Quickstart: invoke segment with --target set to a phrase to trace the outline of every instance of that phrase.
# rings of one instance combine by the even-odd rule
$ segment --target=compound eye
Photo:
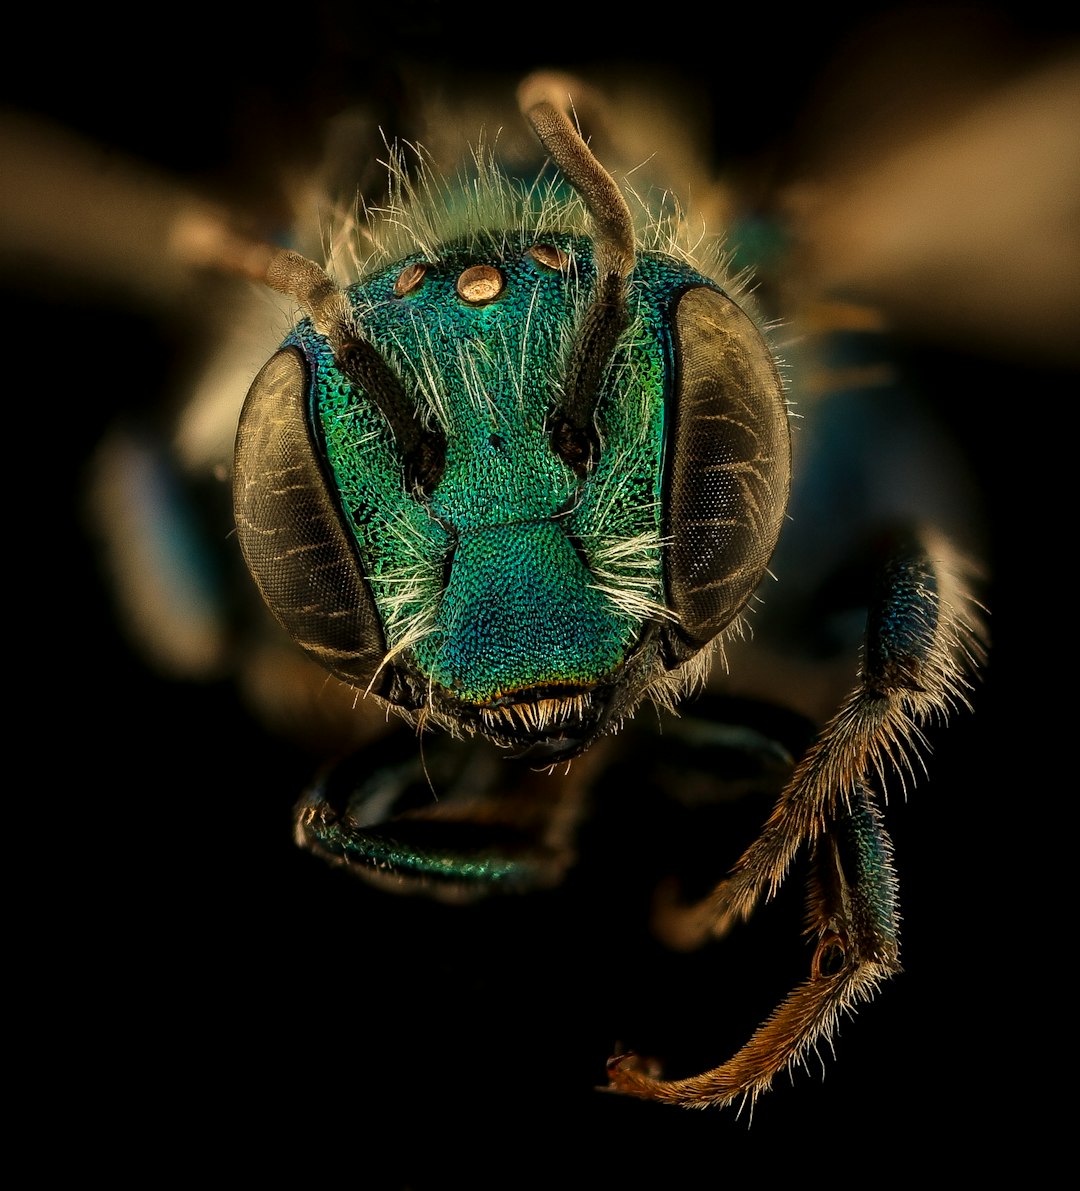
[[[300,350],[288,347],[275,354],[260,371],[249,390],[239,421],[234,461],[234,509],[238,538],[249,569],[274,617],[308,654],[348,684],[367,688],[382,663],[386,650],[380,618],[340,517],[338,504],[328,485],[308,419],[309,370]]]
[[[687,290],[678,301],[674,321],[676,397],[666,468],[665,576],[669,606],[679,620],[669,636],[673,664],[692,656],[733,620],[761,581],[778,538],[787,505],[790,482],[790,436],[782,383],[769,348],[751,318],[720,291],[702,287]]]

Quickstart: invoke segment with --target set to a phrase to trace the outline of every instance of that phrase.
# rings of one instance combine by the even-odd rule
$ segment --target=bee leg
[[[904,788],[921,766],[922,724],[946,718],[957,704],[966,704],[971,674],[983,656],[982,628],[965,581],[965,566],[945,540],[928,533],[907,541],[884,570],[879,592],[871,604],[859,677],[855,688],[798,765],[761,834],[706,902],[683,911],[692,924],[711,918],[714,933],[723,933],[778,890],[798,849],[806,842],[816,858],[809,905],[809,930],[818,940],[808,981],[796,988],[732,1059],[712,1071],[685,1080],[663,1081],[644,1076],[625,1055],[609,1061],[609,1079],[615,1091],[691,1106],[725,1105],[741,1097],[756,1098],[779,1072],[802,1060],[819,1039],[830,1039],[841,1013],[872,997],[879,983],[899,970],[896,891],[889,846],[871,791],[871,780],[883,783],[887,767],[896,772]]]
[[[528,892],[557,885],[575,859],[574,834],[588,790],[601,759],[578,758],[565,774],[538,772],[506,759],[484,741],[441,738],[425,745],[418,757],[414,737],[405,732],[363,751],[326,771],[305,794],[294,811],[297,844],[370,883],[401,893],[420,893],[447,902],[467,902],[498,893]]]
[[[804,1059],[820,1040],[831,1041],[841,1015],[873,997],[879,984],[899,971],[898,905],[890,842],[882,827],[880,812],[867,788],[860,786],[818,843],[808,908],[808,932],[818,937],[808,980],[794,989],[735,1056],[714,1070],[682,1080],[653,1079],[635,1068],[635,1056],[615,1056],[607,1064],[611,1088],[622,1093],[693,1107],[723,1107],[738,1099],[753,1099],[768,1088],[775,1074]]]

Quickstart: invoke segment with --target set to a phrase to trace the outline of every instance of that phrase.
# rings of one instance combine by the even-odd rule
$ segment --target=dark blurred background
[[[646,933],[647,894],[634,874],[650,833],[634,811],[585,837],[582,865],[557,892],[465,910],[372,892],[293,847],[289,812],[314,760],[258,726],[230,684],[165,681],[133,651],[102,582],[85,511],[86,464],[116,417],[178,400],[206,332],[206,310],[183,280],[164,292],[78,259],[78,196],[62,196],[75,248],[46,254],[10,236],[0,260],[18,428],[8,503],[28,540],[16,574],[31,590],[16,603],[19,635],[33,641],[31,692],[17,721],[29,784],[10,820],[27,859],[18,916],[29,945],[17,974],[33,1022],[26,1096],[57,1147],[37,1151],[42,1170],[65,1160],[68,1139],[88,1167],[261,1179],[301,1164],[307,1181],[415,1188],[468,1181],[512,1187],[597,1179],[631,1185],[788,1176],[921,1168],[932,1143],[954,1171],[975,1168],[1012,1144],[1054,996],[1037,1017],[1020,976],[1041,884],[1032,864],[1050,734],[1027,656],[1048,639],[1028,608],[1032,571],[1057,570],[1055,530],[1041,540],[1063,447],[1043,439],[1072,432],[1060,409],[1077,389],[1077,191],[1060,194],[1060,153],[1019,155],[1037,135],[1012,138],[1026,197],[1000,203],[999,235],[954,254],[940,271],[884,265],[840,233],[869,226],[895,150],[944,182],[901,202],[935,208],[925,228],[978,226],[992,171],[981,146],[956,182],[917,147],[991,104],[990,127],[1006,128],[1033,77],[1077,55],[1076,20],[1048,4],[803,8],[792,18],[756,6],[678,22],[545,9],[481,10],[423,2],[397,15],[323,0],[287,14],[196,4],[164,14],[89,11],[10,27],[2,97],[12,116],[42,118],[102,150],[123,171],[127,160],[271,228],[287,214],[281,173],[316,158],[325,120],[361,103],[391,132],[411,133],[415,88],[429,78],[450,93],[539,66],[670,73],[709,105],[714,168],[804,212],[823,274],[873,295],[897,325],[896,353],[964,450],[984,499],[994,654],[975,712],[936,737],[929,781],[888,808],[902,882],[905,974],[841,1030],[835,1054],[784,1080],[747,1115],[681,1112],[599,1094],[605,1058],[619,1043],[664,1055],[679,1073],[726,1058],[804,969],[798,892],[729,942],[690,956],[670,957]],[[1076,93],[1051,87],[1049,125],[1077,126]],[[1057,227],[1061,274],[1041,287],[1035,260]],[[997,300],[967,319],[969,286]],[[718,877],[739,850],[717,841]],[[1038,615],[1052,616],[1054,596],[1040,583]]]

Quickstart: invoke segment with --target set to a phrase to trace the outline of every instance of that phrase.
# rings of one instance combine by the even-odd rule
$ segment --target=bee
[[[361,226],[361,282],[337,284],[313,263],[314,253],[269,253],[250,270],[283,292],[300,318],[251,392],[235,467],[238,538],[273,612],[331,678],[287,660],[283,634],[261,624],[257,648],[244,643],[247,673],[265,721],[298,723],[295,700],[310,698],[318,710],[314,753],[338,752],[343,758],[312,783],[295,814],[303,844],[342,867],[386,886],[435,891],[445,901],[480,897],[470,911],[498,924],[504,946],[515,913],[534,926],[540,900],[486,897],[502,888],[546,888],[557,899],[580,893],[582,865],[600,856],[613,888],[626,868],[643,881],[667,866],[680,877],[650,906],[657,933],[687,948],[714,933],[718,925],[736,949],[757,927],[735,923],[781,883],[793,852],[813,851],[811,963],[796,992],[742,1052],[736,1075],[727,1063],[701,1078],[687,1046],[671,1065],[691,1075],[660,1081],[647,1061],[618,1049],[609,1077],[617,1091],[706,1105],[750,1101],[793,1061],[798,1067],[852,1005],[898,967],[897,904],[889,850],[872,792],[921,783],[921,744],[908,745],[907,717],[940,715],[971,697],[968,685],[981,655],[980,616],[962,558],[925,517],[888,536],[882,564],[855,517],[838,551],[802,575],[784,556],[790,531],[806,520],[797,465],[793,499],[787,500],[786,438],[809,457],[815,402],[800,388],[800,348],[759,309],[771,296],[731,282],[733,272],[672,228],[681,216],[649,223],[641,211],[651,203],[631,169],[616,169],[598,134],[586,143],[591,112],[583,88],[547,89],[545,117],[563,131],[542,144],[551,159],[536,190],[491,179],[495,167],[482,154],[478,171],[512,209],[511,230],[490,222],[490,195],[448,233],[428,240],[427,219],[452,203],[435,180],[410,193],[405,165],[394,165],[389,217]],[[476,697],[467,669],[446,683],[437,677],[452,626],[433,621],[442,589],[463,593],[481,568],[453,575],[483,533],[463,530],[445,504],[439,486],[449,477],[465,492],[482,448],[495,459],[493,475],[526,444],[536,460],[542,444],[545,493],[554,488],[552,510],[502,516],[513,525],[542,525],[575,569],[593,630],[620,659],[597,681],[566,665],[531,685],[512,676],[493,694]],[[746,531],[759,544],[732,613],[705,613],[697,636],[686,627],[696,618],[692,568],[716,553],[695,502],[705,481],[686,479],[681,512],[672,512],[671,494],[694,469],[673,445],[687,343],[679,338],[698,316],[672,313],[675,296],[703,291],[730,315],[757,401],[772,413],[768,449],[752,463],[779,462],[752,508],[767,511],[769,528]],[[378,635],[353,636],[364,647],[355,662],[296,622],[299,571],[272,589],[279,558],[260,552],[256,541],[283,524],[298,534],[296,517],[267,513],[266,400],[287,401],[312,451],[302,462],[312,491],[321,484],[327,505],[304,528],[318,522],[352,534],[331,550],[331,568],[354,567],[353,591],[371,591],[366,623]],[[906,591],[915,654],[905,653],[892,690],[876,670],[859,682],[850,668],[835,721],[793,679],[788,702],[804,706],[782,723],[771,646],[801,635],[807,658],[834,633],[847,647],[856,635],[848,622],[859,598],[879,609],[878,625]],[[536,340],[440,338],[419,312],[459,302],[470,317],[491,323],[516,300],[513,285],[525,276]],[[710,831],[706,847],[697,839],[699,817],[713,825],[718,808],[703,808],[693,790],[713,784],[713,804],[750,787],[759,829],[776,803],[766,855],[751,831],[741,849]],[[659,831],[643,858],[640,838],[624,853],[588,824],[633,817],[659,790],[681,816],[679,829]],[[339,901],[356,898],[332,872],[318,888],[333,892],[304,927],[312,949],[340,954],[350,927]],[[529,612],[521,589],[508,591],[504,625],[528,621],[547,648],[526,659],[532,670],[558,654],[553,628]],[[747,857],[721,888],[694,898],[680,868],[678,841],[717,880],[741,852]],[[359,948],[383,977],[395,952],[367,906]],[[231,855],[252,853],[252,837],[213,812],[214,834]],[[527,386],[520,359],[541,344],[545,352],[543,404]],[[387,911],[399,930],[405,912],[438,924],[435,934],[457,931],[454,908]],[[647,500],[631,500],[620,485],[641,486],[634,450],[657,455]],[[614,1025],[634,1049],[666,1054],[662,1030],[641,1045],[626,1007]],[[723,659],[702,702],[690,702],[721,636]],[[513,400],[507,409],[489,394],[495,372],[514,375]],[[620,378],[639,388],[633,415],[619,414]],[[790,774],[802,756],[831,773],[827,781]],[[310,537],[294,536],[281,557],[294,558],[316,546]],[[376,699],[406,722],[403,730],[368,712]],[[681,526],[694,536],[683,563],[671,561]],[[634,968],[633,957],[616,944],[604,966]],[[660,365],[648,360],[649,327],[665,342]],[[622,259],[604,293],[597,260]],[[341,405],[331,414],[311,394],[335,389]],[[439,378],[452,377],[451,409],[439,407]],[[561,294],[561,316],[546,327],[548,294]],[[663,401],[642,386],[641,376],[662,375]],[[866,707],[884,695],[888,708],[875,728]],[[880,597],[850,597],[878,573]],[[249,761],[260,728],[232,747]],[[293,790],[306,781],[307,765],[290,761]],[[620,939],[604,902],[604,930],[593,938]],[[409,959],[400,970],[419,985],[423,965]],[[218,780],[235,792],[247,785],[242,771]],[[575,834],[583,802],[600,813]],[[873,638],[869,653],[889,654],[889,636]],[[808,781],[817,792],[795,828]],[[818,636],[806,635],[812,612],[822,612]],[[803,618],[792,610],[808,591],[812,602]],[[834,580],[842,593],[820,602],[821,591]],[[446,951],[433,946],[431,965],[446,963]],[[481,949],[463,950],[478,971]],[[649,427],[646,446],[626,446]],[[602,615],[622,627],[600,630]]]
[[[606,736],[618,734],[646,698],[667,713],[704,684],[714,655],[763,584],[787,512],[791,466],[788,404],[775,355],[715,264],[701,263],[660,224],[641,247],[628,201],[574,124],[574,82],[540,73],[520,85],[520,109],[556,168],[555,180],[518,189],[481,155],[471,184],[408,186],[394,162],[391,201],[368,230],[374,251],[357,284],[341,289],[316,262],[293,251],[227,242],[210,249],[295,300],[304,316],[253,382],[239,420],[232,480],[238,543],[265,602],[289,637],[360,699],[373,699],[414,726],[492,745],[542,770],[571,762]],[[983,650],[981,625],[963,561],[939,533],[911,524],[890,537],[870,591],[865,642],[853,688],[794,766],[761,833],[701,905],[669,908],[665,930],[685,942],[727,932],[781,887],[798,852],[809,848],[814,872],[806,913],[815,948],[808,975],[731,1061],[681,1081],[657,1079],[626,1055],[608,1064],[614,1090],[697,1108],[751,1100],[835,1031],[837,1021],[899,970],[899,916],[895,872],[875,793],[890,771],[913,783],[922,728],[965,704]],[[537,793],[515,798],[523,779],[477,778],[471,753],[455,774],[456,797],[399,811],[400,783],[381,771],[327,798],[324,782],[300,803],[297,832],[303,845],[370,878],[429,885],[457,896],[547,883],[566,861],[545,818],[565,826],[567,796]]]

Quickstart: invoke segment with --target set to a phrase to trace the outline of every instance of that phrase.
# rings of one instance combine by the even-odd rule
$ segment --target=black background
[[[263,733],[228,685],[186,686],[160,681],[130,652],[99,583],[82,513],[83,466],[117,413],[169,391],[169,372],[189,359],[188,329],[99,289],[69,293],[14,271],[3,277],[10,355],[26,372],[8,392],[19,419],[9,504],[21,533],[14,653],[30,682],[13,745],[29,780],[11,793],[10,835],[24,865],[18,915],[28,946],[17,979],[27,1004],[27,1101],[50,1143],[34,1147],[42,1171],[73,1158],[85,1167],[258,1177],[303,1165],[313,1183],[348,1180],[362,1186],[545,1185],[560,1177],[641,1185],[655,1173],[669,1185],[793,1175],[801,1166],[831,1176],[922,1166],[932,1144],[954,1170],[980,1164],[1011,1144],[1045,1026],[1022,995],[1021,958],[1038,889],[1029,888],[1045,739],[1015,713],[1041,699],[1027,683],[1027,575],[1037,573],[1043,615],[1052,604],[1034,537],[1015,541],[1009,518],[1028,512],[1016,430],[996,413],[995,398],[1020,392],[1050,404],[1076,383],[1073,371],[1041,358],[1003,357],[989,347],[909,338],[902,350],[963,443],[983,487],[990,529],[994,657],[975,715],[937,738],[931,780],[889,810],[902,881],[906,973],[841,1030],[835,1057],[779,1082],[753,1113],[688,1113],[599,1094],[604,1060],[618,1041],[660,1053],[682,1072],[726,1057],[799,975],[798,899],[721,947],[674,959],[649,940],[633,872],[648,824],[586,841],[585,864],[559,892],[467,910],[371,892],[292,847],[289,814],[312,760]],[[264,202],[273,185],[273,149],[295,154],[323,118],[359,96],[390,110],[403,103],[398,62],[405,57],[468,85],[472,72],[515,75],[539,64],[671,66],[705,87],[718,111],[716,159],[798,176],[806,126],[873,22],[850,7],[787,18],[759,9],[668,29],[659,11],[640,29],[577,13],[519,9],[512,28],[501,15],[428,3],[397,17],[324,1],[275,17],[195,5],[162,18],[88,15],[14,33],[10,100],[238,204]],[[958,10],[964,53],[1006,76],[1038,62],[1072,33],[1039,7]],[[902,19],[921,23],[929,13],[907,6]],[[718,847],[718,873],[735,854]]]

